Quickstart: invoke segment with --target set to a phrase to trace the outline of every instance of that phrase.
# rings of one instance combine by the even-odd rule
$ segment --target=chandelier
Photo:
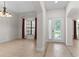
[[[0,11],[0,17],[12,17],[12,15],[6,11],[6,8],[5,3],[4,1],[4,6],[2,11]]]

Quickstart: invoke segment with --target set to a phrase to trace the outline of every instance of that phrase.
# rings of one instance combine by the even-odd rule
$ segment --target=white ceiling
[[[40,7],[39,0],[38,2],[36,1],[6,1],[6,5],[7,9],[13,12],[19,13],[26,12],[30,12],[35,11],[41,9]],[[59,8],[65,8],[67,6],[68,2],[61,2],[61,1],[56,4],[55,5],[54,1],[45,1],[45,5],[47,10]],[[0,2],[0,10],[3,6],[3,2]]]
[[[67,1],[58,1],[56,4],[55,1],[46,1],[45,4],[47,10],[56,9],[61,8],[59,9],[63,8],[67,8],[66,7],[69,2]]]
[[[18,13],[26,12],[30,12],[35,11],[35,8],[38,3],[38,2],[33,1],[35,2],[31,1],[6,1],[5,3],[8,10]],[[0,2],[0,6],[2,7],[3,6],[3,2]]]

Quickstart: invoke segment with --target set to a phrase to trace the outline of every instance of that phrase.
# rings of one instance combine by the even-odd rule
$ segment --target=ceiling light
[[[3,17],[12,17],[12,15],[6,11],[6,8],[5,3],[4,1],[4,6],[2,11],[0,11],[0,16]]]
[[[58,1],[53,1],[56,3],[54,4],[58,3]]]

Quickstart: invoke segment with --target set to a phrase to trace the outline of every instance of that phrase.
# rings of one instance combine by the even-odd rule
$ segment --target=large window
[[[53,32],[55,39],[61,39],[61,18],[57,18],[55,19],[54,28],[54,32]]]
[[[35,20],[32,18],[28,18],[30,19],[26,20],[26,35],[35,35]]]
[[[57,40],[61,39],[61,23],[62,25],[61,20],[63,19],[58,17],[56,18],[52,18],[54,19],[50,18],[49,21],[48,25],[49,27],[49,39],[53,39]]]

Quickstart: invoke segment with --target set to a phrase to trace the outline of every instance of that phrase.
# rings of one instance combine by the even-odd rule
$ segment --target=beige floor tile
[[[16,40],[9,42],[5,43],[1,43],[0,46],[0,56],[3,57],[39,57],[43,56],[44,52],[36,52],[35,49],[35,45],[34,41],[28,40],[24,39],[26,40],[22,39],[20,40]]]
[[[72,56],[65,46],[64,44],[60,43],[48,43],[48,49],[47,47],[46,57],[71,57]]]
[[[73,46],[69,46],[68,48],[71,53],[74,57],[79,57],[79,40],[73,40]]]
[[[8,42],[4,43],[0,43],[0,57],[40,57],[44,56],[49,57],[66,57],[79,56],[79,40],[74,40],[74,43],[72,47],[68,47],[61,43],[48,43],[47,48],[45,52],[39,52],[35,51],[35,41],[31,40],[23,39],[18,39],[20,40],[15,40]]]

